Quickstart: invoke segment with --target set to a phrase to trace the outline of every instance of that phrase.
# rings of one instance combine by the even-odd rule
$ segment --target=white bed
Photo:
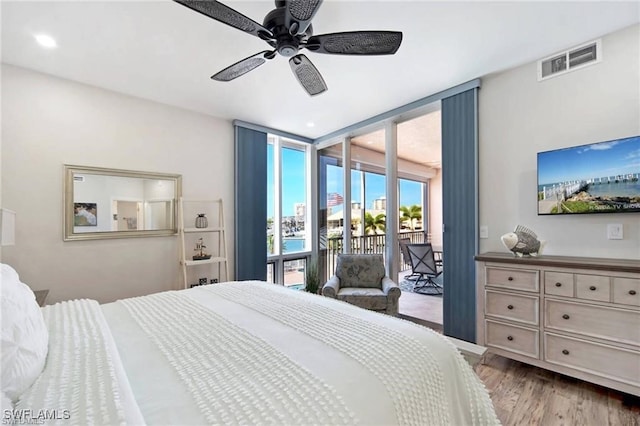
[[[448,424],[499,424],[485,387],[449,340],[420,325],[361,309],[339,301],[260,282],[230,282],[124,300],[103,305],[87,300],[61,303],[41,309],[48,334],[48,350],[44,367],[31,386],[14,401],[11,413],[43,414],[59,424],[125,424],[174,425],[228,424],[382,424]]]

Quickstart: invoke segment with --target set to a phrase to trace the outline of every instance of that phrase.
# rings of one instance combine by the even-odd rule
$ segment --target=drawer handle
[[[596,286],[591,286],[588,288],[592,291],[595,291],[596,290]]]
[[[556,282],[555,285],[557,287],[561,287],[562,285],[562,283],[558,282]]]
[[[562,353],[565,355],[569,355],[570,352],[568,350],[564,349],[563,348]]]
[[[514,309],[514,306],[513,305],[509,305],[506,307],[510,310]]]
[[[563,313],[562,318],[566,320],[570,319],[570,316],[568,314],[564,314]]]
[[[510,276],[508,277],[508,281],[513,281],[514,278]]]
[[[636,295],[636,291],[634,290],[629,290],[629,294],[632,295]]]
[[[513,341],[514,340],[513,336],[509,335],[508,337],[507,335],[507,339],[510,341]]]

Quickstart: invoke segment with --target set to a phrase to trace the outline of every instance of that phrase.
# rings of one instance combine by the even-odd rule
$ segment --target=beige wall
[[[233,126],[228,121],[108,91],[12,66],[2,65],[2,178],[1,182],[2,206],[16,211],[16,245],[3,248],[2,261],[13,266],[33,289],[50,289],[49,302],[85,297],[104,302],[178,288],[181,278],[178,257],[178,236],[62,242],[62,218],[63,164],[71,164],[181,174],[183,178],[183,195],[194,198],[224,198],[229,253],[233,253]]]
[[[483,77],[479,98],[480,200],[480,224],[489,226],[489,239],[480,240],[480,251],[506,251],[498,237],[512,230],[520,223],[533,229],[541,239],[547,240],[546,254],[640,259],[640,213],[587,215],[583,216],[538,216],[536,199],[537,183],[536,170],[537,152],[591,143],[640,134],[640,26],[636,25],[603,37],[603,62],[541,82],[537,81],[535,62],[495,75]],[[624,224],[624,240],[607,240],[605,227],[610,223]]]

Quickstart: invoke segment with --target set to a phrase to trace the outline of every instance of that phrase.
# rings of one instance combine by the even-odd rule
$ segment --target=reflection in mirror
[[[111,238],[142,236],[170,235],[177,233],[176,206],[181,190],[181,176],[177,175],[65,165],[65,240]]]

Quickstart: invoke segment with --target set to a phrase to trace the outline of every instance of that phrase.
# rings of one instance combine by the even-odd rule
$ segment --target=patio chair
[[[380,312],[395,316],[398,314],[398,300],[401,294],[400,287],[386,275],[382,254],[338,254],[335,275],[322,287],[322,294],[363,308]]]
[[[402,256],[401,257],[401,261],[399,266],[401,271],[407,270],[410,266],[410,256],[406,246],[411,243],[411,238],[399,238],[399,245],[401,252]]]
[[[408,244],[406,247],[410,257],[412,269],[412,274],[408,277],[415,277],[414,292],[420,293],[422,289],[427,289],[431,288],[435,290],[435,294],[442,294],[442,286],[433,280],[441,275],[444,270],[439,266],[431,243],[424,243],[422,244]],[[426,291],[421,292],[426,293]]]

